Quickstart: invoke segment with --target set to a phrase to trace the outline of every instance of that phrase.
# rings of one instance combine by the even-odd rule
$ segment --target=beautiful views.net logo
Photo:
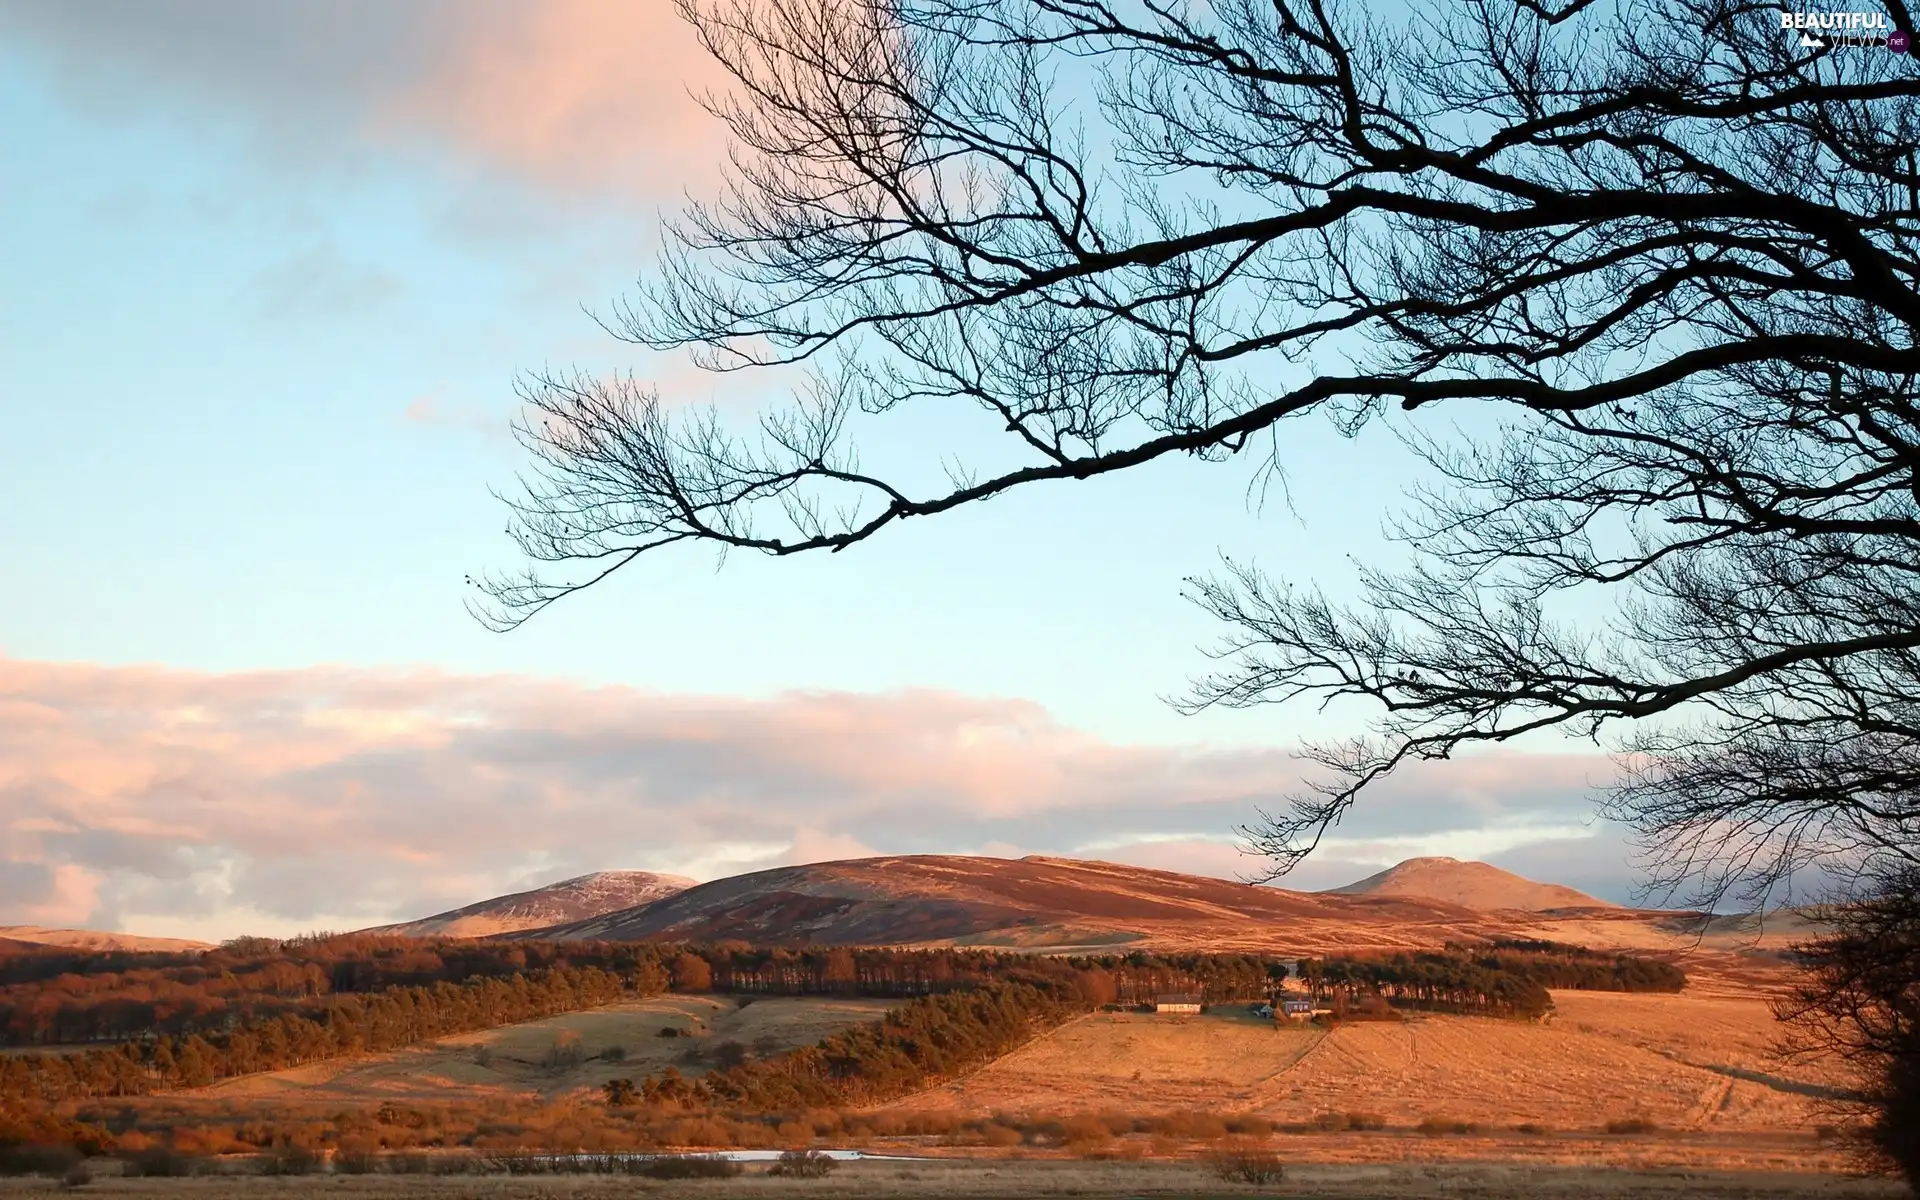
[[[1866,11],[1811,11],[1795,12],[1781,9],[1781,30],[1799,32],[1799,46],[1809,48],[1836,46],[1885,47],[1897,53],[1907,53],[1910,47],[1909,34],[1891,27],[1886,13]]]

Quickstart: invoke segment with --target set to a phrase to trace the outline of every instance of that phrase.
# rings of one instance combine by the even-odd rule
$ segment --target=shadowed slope
[[[573,878],[539,888],[489,899],[425,918],[366,931],[417,936],[486,937],[597,917],[606,913],[627,909],[672,895],[694,885],[693,879],[642,871],[606,871]]]

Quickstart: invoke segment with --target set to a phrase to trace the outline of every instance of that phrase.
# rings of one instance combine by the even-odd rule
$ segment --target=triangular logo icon
[[[1803,32],[1799,44],[1802,47],[1808,47],[1817,48],[1824,47],[1825,43],[1822,40],[1812,37],[1809,33]]]

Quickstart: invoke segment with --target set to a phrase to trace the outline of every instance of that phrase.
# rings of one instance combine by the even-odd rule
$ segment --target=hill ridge
[[[688,877],[638,870],[612,870],[587,873],[535,888],[493,897],[412,921],[386,925],[363,931],[412,936],[487,937],[582,920],[662,899],[696,884]]]
[[[1563,885],[1538,882],[1484,862],[1441,856],[1409,858],[1363,879],[1329,890],[1325,894],[1415,897],[1457,904],[1476,910],[1506,910],[1542,912],[1564,909],[1618,909],[1616,905]]]
[[[1480,915],[1459,905],[1399,896],[1331,896],[1119,863],[1035,855],[1019,859],[958,855],[900,855],[771,868],[701,884],[656,901],[513,936],[621,940],[738,940],[761,944],[971,945],[1050,950],[1123,945],[1201,929],[1223,943],[1270,942],[1276,929],[1286,929],[1306,947],[1360,944],[1404,948],[1469,935]]]

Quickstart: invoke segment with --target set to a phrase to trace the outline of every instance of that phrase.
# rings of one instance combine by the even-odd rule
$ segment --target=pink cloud
[[[165,5],[109,0],[78,6],[59,0],[19,0],[0,10],[0,30],[52,48],[70,96],[101,113],[143,110],[165,94],[211,103],[256,122],[262,152],[290,163],[351,162],[359,149],[429,141],[466,160],[545,185],[672,199],[687,183],[711,180],[722,160],[721,127],[689,95],[720,85],[723,72],[702,50],[670,0],[544,0],[418,0],[409,4],[348,0],[319,5],[261,5],[238,0],[195,0]]]
[[[1296,785],[1299,765],[1279,749],[1119,745],[1062,725],[1033,703],[921,690],[881,694],[795,693],[763,699],[669,695],[540,679],[332,667],[231,674],[0,660],[0,904],[45,920],[143,924],[176,933],[340,927],[419,915],[541,878],[623,866],[709,875],[879,852],[1036,852],[1103,857],[1229,876],[1241,868],[1230,829]],[[1409,844],[1485,825],[1529,821],[1542,807],[1564,814],[1585,802],[1559,760],[1512,757],[1470,767],[1462,803],[1449,801],[1443,774],[1411,777],[1370,801],[1364,820]]]
[[[723,160],[721,127],[689,95],[720,86],[723,72],[702,49],[671,3],[622,0],[549,0],[487,8],[478,20],[465,8],[440,12],[434,37],[439,52],[416,81],[371,105],[374,126],[428,131],[478,156],[544,180],[654,192],[673,191],[690,179],[706,180]]]

